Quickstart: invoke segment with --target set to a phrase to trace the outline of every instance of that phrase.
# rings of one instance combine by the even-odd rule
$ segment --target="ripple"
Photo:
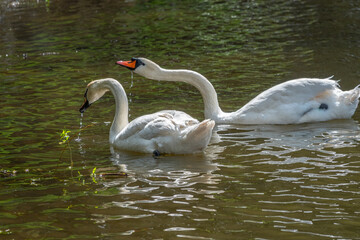
[[[347,90],[358,84],[359,42],[359,9],[354,1],[270,1],[181,1],[94,1],[74,1],[70,8],[62,1],[40,1],[8,0],[1,1],[0,56],[2,138],[0,142],[1,165],[0,188],[1,235],[10,239],[120,239],[129,236],[135,239],[352,239],[359,238],[359,203],[360,141],[359,108],[352,119],[319,123],[279,126],[267,126],[217,125],[209,146],[202,154],[183,156],[165,156],[158,158],[142,154],[109,151],[108,134],[113,114],[114,100],[109,94],[79,120],[78,109],[87,83],[103,74],[116,77],[128,91],[130,119],[169,107],[185,111],[199,119],[203,119],[203,103],[197,89],[182,83],[149,81],[118,68],[112,62],[136,53],[146,55],[167,68],[185,68],[195,70],[206,76],[217,90],[220,103],[224,110],[234,111],[262,91],[285,80],[305,75],[319,77],[331,75],[344,79],[341,83]],[[63,159],[59,159],[58,135],[62,128],[69,129],[76,139],[71,142],[71,153],[66,152]],[[126,173],[127,177],[107,178],[89,175],[95,167]],[[84,129],[89,123],[99,123],[93,127]],[[69,169],[71,155],[74,165]],[[84,130],[76,136],[79,127]]]
[[[177,237],[182,238],[194,239],[207,240],[212,240],[215,238],[210,238],[198,236],[186,235],[177,235]]]
[[[172,228],[167,228],[163,230],[166,231],[195,231],[196,229],[197,228],[193,228],[177,227],[170,227]]]

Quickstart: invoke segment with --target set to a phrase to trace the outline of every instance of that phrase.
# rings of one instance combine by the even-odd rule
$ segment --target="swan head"
[[[157,64],[148,59],[144,58],[133,58],[129,61],[117,61],[116,64],[125,67],[134,72],[146,78],[152,79],[156,79],[158,75],[161,71],[161,67]]]
[[[106,87],[106,80],[108,79],[102,79],[98,80],[95,80],[91,82],[87,85],[87,88],[84,95],[85,100],[83,104],[79,110],[82,113],[93,103],[99,99],[108,91],[109,91],[109,88]]]

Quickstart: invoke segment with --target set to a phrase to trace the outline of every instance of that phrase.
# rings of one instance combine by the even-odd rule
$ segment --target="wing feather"
[[[198,120],[194,119],[189,115],[183,112],[174,110],[164,110],[152,114],[144,115],[135,119],[129,123],[125,129],[120,133],[119,138],[121,139],[125,139],[136,134],[146,139],[150,139],[157,136],[175,133],[176,130],[180,131],[188,126],[193,125],[198,123]]]
[[[263,92],[253,99],[242,108],[239,111],[244,114],[248,112],[254,113],[255,112],[261,112],[265,111],[269,109],[275,108],[280,105],[289,104],[303,104],[314,99],[327,91],[336,89],[338,85],[337,81],[329,79],[317,79],[306,78],[300,79],[291,80],[275,86]]]

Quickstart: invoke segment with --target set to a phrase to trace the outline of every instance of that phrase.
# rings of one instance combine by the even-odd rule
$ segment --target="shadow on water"
[[[146,154],[140,154],[128,152],[121,152],[110,148],[111,155],[110,160],[119,170],[128,174],[133,181],[143,181],[152,186],[158,186],[174,188],[185,187],[197,184],[218,184],[224,176],[220,174],[222,168],[248,168],[257,165],[263,168],[267,165],[275,165],[279,166],[288,165],[293,168],[296,163],[308,166],[321,166],[325,168],[334,168],[333,161],[345,156],[345,153],[341,153],[341,149],[346,149],[349,156],[358,156],[358,152],[349,153],[348,149],[356,148],[360,141],[360,126],[355,120],[337,120],[335,121],[296,125],[217,125],[214,130],[212,139],[210,144],[203,154],[185,155],[169,155],[156,157]],[[129,188],[122,186],[122,192],[140,191],[139,189]],[[268,175],[274,175],[275,171]]]
[[[195,70],[210,79],[218,93],[221,106],[227,111],[233,111],[266,89],[285,80],[303,77],[327,77],[333,74],[335,79],[341,79],[342,89],[349,89],[359,84],[359,4],[356,0],[340,1],[309,0],[241,1],[170,1],[6,0],[0,2],[0,90],[2,95],[0,118],[1,131],[0,150],[0,238],[13,239],[123,239],[129,236],[135,239],[360,239],[359,227],[360,111],[356,111],[353,120],[282,126],[264,126],[220,125],[215,128],[211,143],[203,154],[195,155],[153,157],[147,155],[109,151],[108,133],[114,112],[114,100],[109,94],[85,115],[81,127],[94,124],[71,142],[71,153],[67,151],[60,162],[59,133],[66,128],[73,136],[78,130],[78,112],[86,84],[92,80],[107,77],[119,78],[128,94],[130,105],[130,119],[159,110],[170,109],[182,110],[199,119],[203,119],[203,102],[197,90],[185,84],[149,81],[136,75],[130,80],[130,73],[114,65],[115,61],[136,56],[147,57],[167,68],[182,68]],[[126,172],[128,177],[103,177],[91,175],[95,168],[101,172]],[[70,153],[75,166],[70,167]]]
[[[149,184],[162,185],[166,187],[186,187],[197,183],[212,184],[216,184],[217,181],[215,171],[219,169],[213,161],[215,157],[216,153],[212,154],[204,154],[202,153],[190,155],[168,155],[156,157],[149,155],[115,151],[112,147],[111,149],[112,155],[110,158],[114,165],[119,166],[121,170],[136,178],[147,179]],[[161,179],[161,181],[153,180],[148,179]]]
[[[334,120],[334,121],[294,125],[219,125],[216,127],[214,137],[219,145],[226,142],[227,147],[231,149],[235,147],[244,149],[249,152],[241,155],[248,156],[253,152],[257,154],[272,155],[277,157],[280,155],[299,150],[314,151],[319,151],[325,153],[329,153],[330,149],[350,147],[355,147],[360,140],[360,128],[358,122],[353,120]]]
[[[121,152],[111,149],[112,155],[111,160],[116,164],[125,164],[129,167],[126,168],[136,172],[147,172],[154,169],[161,168],[161,171],[170,171],[185,170],[203,172],[211,172],[216,169],[211,162],[211,158],[207,155],[201,153],[197,154],[179,155],[164,155],[156,157],[149,155],[141,155],[134,153],[129,153]]]
[[[203,154],[176,156],[164,156],[157,158],[148,155],[115,151],[111,149],[110,159],[112,164],[128,174],[128,178],[104,179],[97,185],[99,210],[91,210],[91,219],[99,228],[103,226],[109,229],[105,236],[118,235],[132,235],[143,236],[140,229],[150,229],[150,234],[156,234],[157,230],[152,228],[149,221],[140,221],[138,226],[128,225],[124,221],[147,219],[161,223],[162,236],[172,236],[170,232],[186,232],[193,238],[199,236],[213,238],[204,228],[203,223],[209,224],[214,221],[231,232],[232,236],[238,236],[239,226],[249,229],[267,224],[271,226],[265,234],[276,234],[280,235],[297,231],[301,236],[314,237],[337,237],[334,232],[326,234],[321,230],[313,229],[314,224],[320,229],[327,228],[329,222],[354,225],[347,213],[353,209],[350,203],[354,197],[358,196],[356,179],[356,175],[359,171],[356,163],[359,153],[355,150],[349,151],[360,144],[360,128],[358,122],[351,120],[336,121],[296,125],[255,125],[216,125],[210,145]],[[122,226],[120,231],[110,230],[112,227],[119,227],[120,222]],[[220,238],[227,235],[217,233]],[[209,203],[209,198],[217,203]],[[344,162],[345,155],[349,160]]]

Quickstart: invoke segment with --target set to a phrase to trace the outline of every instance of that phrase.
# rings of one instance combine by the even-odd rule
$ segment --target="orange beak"
[[[131,70],[135,70],[136,66],[136,60],[132,60],[130,61],[117,61],[116,64],[120,65],[127,68]]]

